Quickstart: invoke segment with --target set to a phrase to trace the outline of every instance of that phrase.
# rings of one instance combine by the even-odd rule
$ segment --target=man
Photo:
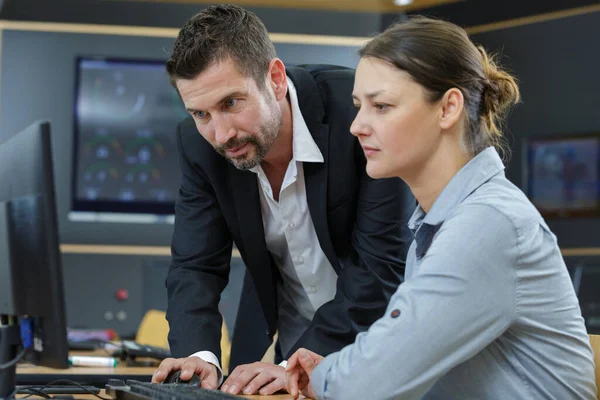
[[[322,66],[286,68],[276,54],[263,23],[253,14],[237,6],[221,5],[210,7],[190,19],[180,31],[166,68],[192,118],[181,124],[178,133],[182,182],[177,206],[172,247],[173,261],[167,278],[168,298],[169,341],[174,358],[163,361],[152,381],[161,382],[171,370],[180,369],[183,380],[199,374],[203,388],[217,388],[222,378],[219,361],[222,318],[217,308],[221,292],[227,284],[233,241],[236,245],[248,270],[233,338],[231,364],[237,366],[221,388],[229,393],[270,394],[285,387],[284,366],[257,362],[278,332],[277,352],[283,360],[301,346],[325,355],[343,348],[383,314],[389,298],[401,281],[404,266],[401,216],[411,207],[404,185],[397,179],[374,181],[366,176],[364,152],[348,131],[355,114],[352,104],[353,69]]]

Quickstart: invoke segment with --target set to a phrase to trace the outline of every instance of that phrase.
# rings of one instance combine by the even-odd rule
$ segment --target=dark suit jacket
[[[325,163],[304,163],[307,202],[321,248],[339,276],[335,298],[318,309],[310,326],[301,337],[292,351],[301,346],[323,355],[336,351],[353,342],[357,333],[365,330],[383,314],[389,299],[402,279],[407,242],[402,236],[406,214],[414,205],[407,188],[399,179],[372,180],[366,175],[364,154],[356,139],[348,131],[356,113],[352,103],[354,71],[336,66],[288,67],[287,72],[297,90],[299,105],[307,125],[324,158]],[[200,350],[210,350],[220,358],[220,338],[222,318],[217,308],[221,293],[227,283],[233,242],[235,243],[247,268],[247,278],[234,331],[230,367],[259,360],[270,343],[277,326],[277,308],[276,285],[281,276],[266,247],[256,175],[249,171],[239,171],[219,155],[198,133],[192,120],[188,119],[179,126],[178,137],[182,182],[177,203],[172,249],[172,263],[167,277],[169,338],[172,353],[176,357],[186,357]]]

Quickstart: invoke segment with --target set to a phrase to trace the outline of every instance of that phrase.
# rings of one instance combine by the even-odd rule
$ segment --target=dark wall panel
[[[522,141],[526,136],[578,134],[600,132],[600,112],[598,106],[598,94],[600,90],[600,54],[597,50],[600,36],[600,12],[577,16],[474,35],[472,39],[488,49],[502,54],[502,62],[510,68],[519,79],[523,101],[510,116],[507,130],[513,149],[512,157],[507,169],[507,176],[517,185],[523,188],[523,160]],[[571,219],[548,219],[549,225],[558,236],[561,247],[581,247],[600,246],[600,218],[575,218]]]
[[[1,14],[0,19],[53,22],[167,27],[180,28],[188,18],[197,13],[207,5],[200,4],[170,3],[133,1],[103,0],[8,0]],[[256,13],[263,21],[270,32],[349,36],[368,36],[378,31],[381,25],[381,17],[379,13],[356,12],[337,12],[333,11],[279,8],[257,8],[247,8]]]

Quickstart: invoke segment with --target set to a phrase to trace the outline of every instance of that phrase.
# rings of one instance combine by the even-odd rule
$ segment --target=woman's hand
[[[287,363],[286,372],[286,389],[296,400],[301,392],[304,396],[315,399],[316,397],[311,382],[312,373],[316,366],[325,358],[317,354],[304,348],[300,348],[290,358]]]

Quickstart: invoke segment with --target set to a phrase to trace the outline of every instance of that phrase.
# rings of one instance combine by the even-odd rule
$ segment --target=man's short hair
[[[171,56],[166,63],[166,68],[173,86],[178,79],[193,79],[207,68],[216,63],[229,59],[233,61],[240,72],[245,76],[253,78],[259,87],[263,88],[270,61],[276,57],[275,48],[262,21],[253,13],[238,6],[222,4],[205,8],[199,13],[190,18],[181,29],[174,44]]]

